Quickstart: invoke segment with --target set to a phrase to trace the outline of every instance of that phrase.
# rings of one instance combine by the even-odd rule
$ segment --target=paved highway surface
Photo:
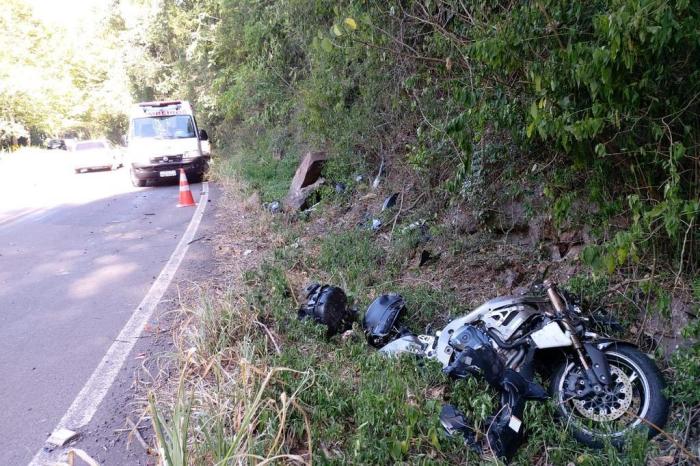
[[[70,165],[70,154],[63,151],[26,150],[9,156],[0,156],[0,414],[0,465],[27,465],[73,401],[169,259],[194,213],[194,208],[176,208],[179,187],[173,184],[146,188],[132,188],[126,169],[76,174]],[[194,197],[198,200],[200,185],[192,185]]]

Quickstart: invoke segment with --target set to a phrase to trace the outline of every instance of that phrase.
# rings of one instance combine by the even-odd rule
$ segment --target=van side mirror
[[[202,141],[207,141],[209,138],[207,133],[204,129],[200,129],[199,132],[199,139]]]

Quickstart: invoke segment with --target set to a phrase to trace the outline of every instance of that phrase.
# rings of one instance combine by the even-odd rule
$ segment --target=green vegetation
[[[303,227],[300,223],[272,258],[245,275],[244,283],[215,301],[205,289],[197,304],[186,312],[197,322],[183,342],[182,365],[190,391],[179,390],[173,404],[173,426],[180,425],[184,402],[192,401],[191,464],[223,464],[246,456],[253,463],[268,458],[308,461],[310,453],[319,464],[392,464],[403,461],[412,464],[498,464],[470,452],[458,439],[446,437],[437,417],[443,402],[451,402],[465,409],[476,423],[483,423],[492,411],[496,400],[485,382],[473,378],[455,383],[442,374],[439,364],[408,357],[387,360],[367,345],[357,325],[352,336],[327,338],[323,327],[296,318],[298,280],[295,269],[310,270],[310,280],[340,280],[363,307],[365,298],[390,289],[406,293],[410,326],[418,332],[436,319],[433,313],[444,305],[454,309],[456,297],[452,293],[433,291],[424,287],[395,288],[389,283],[399,275],[382,276],[386,283],[373,283],[381,274],[382,259],[377,253],[378,244],[363,233],[345,233],[322,240],[317,258],[299,251],[294,239]],[[642,439],[633,438],[627,451],[621,452],[612,447],[600,451],[586,449],[574,441],[565,428],[555,420],[553,405],[531,402],[526,411],[525,420],[530,436],[512,464],[527,464],[638,465],[655,448]],[[344,271],[362,268],[369,271],[363,276]]]
[[[148,87],[170,93],[184,93],[207,109],[209,122],[225,145],[243,134],[274,140],[280,151],[311,146],[328,150],[336,157],[328,175],[338,179],[379,164],[380,159],[410,166],[423,174],[427,186],[464,194],[475,177],[488,177],[488,167],[512,171],[504,185],[522,177],[525,171],[544,165],[545,194],[550,198],[557,221],[590,223],[607,241],[601,247],[589,248],[585,258],[596,270],[606,273],[641,262],[640,251],[653,245],[679,270],[695,271],[698,264],[699,165],[697,156],[699,99],[697,26],[700,22],[700,9],[693,2],[637,1],[503,3],[483,0],[469,3],[446,1],[377,4],[286,0],[271,5],[249,0],[219,2],[165,0],[152,24],[167,24],[168,41],[160,35],[145,44],[154,64],[169,63],[175,70]],[[598,216],[572,219],[570,209],[575,196],[597,205]],[[617,231],[608,228],[611,218],[623,214],[632,220],[630,227]],[[256,142],[244,154],[255,159],[262,153]],[[488,152],[490,163],[471,164]],[[492,151],[506,142],[511,149]],[[484,197],[496,194],[485,188]]]
[[[700,319],[696,319],[683,329],[683,336],[688,339],[690,343],[684,348],[674,353],[671,359],[671,365],[677,374],[682,374],[670,388],[669,392],[672,399],[684,406],[692,407],[700,405],[700,385],[697,383],[700,378]],[[696,279],[694,283],[694,298],[700,302],[700,280]]]
[[[450,384],[436,371],[410,360],[378,360],[362,341],[324,340],[322,330],[294,318],[299,272],[343,286],[361,309],[381,291],[398,291],[407,297],[413,330],[440,324],[492,292],[495,274],[519,262],[526,281],[536,277],[533,267],[552,259],[542,242],[527,251],[508,245],[508,234],[518,234],[523,222],[499,212],[499,206],[521,204],[526,221],[540,221],[550,238],[583,231],[590,236],[579,255],[586,272],[572,279],[571,287],[588,302],[607,305],[626,330],[619,333],[651,349],[637,325],[651,318],[668,318],[673,293],[683,295],[700,265],[698,119],[700,88],[698,77],[700,8],[692,2],[641,1],[561,2],[436,1],[376,3],[286,0],[269,3],[252,0],[186,1],[164,0],[143,31],[162,28],[167,35],[143,33],[137,42],[146,72],[131,76],[136,89],[156,98],[176,95],[195,101],[219,146],[218,179],[241,178],[264,202],[282,198],[300,155],[307,150],[325,149],[331,156],[324,177],[347,184],[347,193],[320,190],[323,213],[306,213],[277,224],[286,241],[258,271],[248,274],[245,291],[207,311],[225,320],[206,327],[218,345],[208,355],[226,354],[246,374],[251,360],[260,372],[248,392],[231,394],[236,403],[246,403],[269,371],[285,368],[264,391],[273,406],[259,409],[256,436],[240,455],[312,454],[323,463],[450,463],[468,455],[458,443],[444,438],[435,422],[436,405],[453,398],[483,418],[492,406],[489,396],[474,382]],[[520,464],[639,464],[658,447],[636,438],[628,451],[586,451],[553,421],[551,406],[532,405],[527,420],[532,436],[517,458]],[[669,394],[681,408],[672,421],[672,437],[698,415],[697,374],[700,358],[694,348],[668,360]],[[366,182],[354,183],[355,174],[372,179],[382,164],[388,171],[383,183],[407,197],[405,211],[379,214],[386,226],[379,235],[361,229],[367,220],[354,209],[368,191]],[[197,406],[213,417],[198,429],[194,449],[201,458],[230,459],[231,411],[204,403]],[[423,233],[407,225],[426,221],[433,248],[442,246],[443,262],[426,276],[415,271],[413,262],[420,253]],[[472,236],[456,234],[445,213],[454,204],[471,213],[482,233]],[[194,377],[201,394],[228,392]],[[293,391],[295,405],[283,397]]]
[[[248,177],[266,200],[282,195],[284,177],[294,165],[293,158],[308,148],[322,148],[334,155],[326,174],[333,180],[348,180],[353,173],[375,171],[383,160],[392,168],[405,167],[419,173],[424,188],[446,196],[475,194],[489,200],[531,172],[539,175],[557,226],[587,222],[604,242],[588,248],[585,259],[597,272],[608,273],[643,262],[640,252],[652,248],[680,273],[694,273],[698,265],[699,163],[697,154],[700,83],[697,66],[700,50],[696,34],[700,10],[694,2],[657,0],[633,1],[504,3],[488,0],[470,2],[444,1],[374,3],[285,0],[269,4],[255,0],[163,0],[153,8],[139,1],[116,1],[96,13],[96,22],[78,37],[50,27],[35,18],[23,0],[12,0],[7,6],[2,29],[7,46],[0,55],[3,87],[0,91],[0,129],[5,145],[30,132],[33,139],[68,131],[86,134],[104,134],[116,140],[124,131],[123,110],[128,101],[179,97],[195,101],[203,126],[211,127],[220,145],[239,149]],[[579,198],[596,205],[597,214],[583,219],[570,210]],[[620,214],[631,220],[625,228],[610,228],[610,222]],[[494,184],[491,178],[503,172],[507,175]],[[43,78],[49,66],[52,79]]]
[[[0,53],[0,149],[23,143],[41,144],[44,138],[53,136],[82,137],[108,137],[117,143],[126,131],[126,111],[131,101],[119,51],[122,45],[119,36],[112,33],[120,24],[111,22],[110,10],[96,11],[94,17],[79,17],[81,31],[67,30],[63,25],[51,24],[37,18],[29,4],[22,0],[9,0],[3,3],[3,14],[0,18],[0,42],[4,44]]]
[[[284,157],[275,156],[283,150],[276,144],[278,139],[273,137],[272,132],[264,132],[260,134],[245,134],[241,132],[231,141],[227,145],[227,152],[232,155],[219,160],[221,165],[216,171],[223,178],[234,178],[240,174],[246,179],[250,189],[259,192],[262,200],[266,202],[282,199],[288,191],[290,182],[298,165],[298,148],[292,147],[283,149],[287,152]]]

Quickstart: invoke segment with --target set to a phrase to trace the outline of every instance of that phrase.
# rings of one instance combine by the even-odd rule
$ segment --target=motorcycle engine
[[[518,353],[518,350],[514,349],[507,349],[498,347],[496,350],[496,353],[501,360],[504,364],[508,361]]]
[[[492,348],[495,352],[495,354],[501,362],[505,364],[513,356],[518,353],[518,350],[512,349],[501,348],[496,341],[484,332],[484,327],[478,326],[474,327],[482,339],[481,343]],[[461,348],[459,343],[454,340],[456,339],[450,339],[450,344],[458,353]]]

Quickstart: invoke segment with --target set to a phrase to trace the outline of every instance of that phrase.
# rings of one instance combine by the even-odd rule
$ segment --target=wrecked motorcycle
[[[363,325],[369,342],[388,355],[410,353],[439,361],[446,373],[457,379],[479,375],[500,393],[500,408],[487,422],[486,433],[480,441],[464,415],[452,406],[446,404],[441,415],[441,423],[450,434],[460,433],[475,450],[480,451],[487,445],[497,456],[510,459],[523,439],[522,414],[526,400],[542,400],[551,397],[560,416],[577,440],[589,446],[600,447],[609,442],[619,447],[624,444],[625,435],[634,430],[646,431],[649,437],[656,435],[667,421],[668,402],[663,393],[664,380],[654,362],[632,344],[604,337],[587,330],[588,318],[566,292],[560,291],[555,283],[546,281],[533,287],[525,295],[499,297],[488,301],[466,315],[453,320],[442,330],[432,335],[414,335],[399,323],[405,307],[400,295],[385,295],[374,301],[364,316]],[[548,392],[534,380],[536,373],[549,382]]]

